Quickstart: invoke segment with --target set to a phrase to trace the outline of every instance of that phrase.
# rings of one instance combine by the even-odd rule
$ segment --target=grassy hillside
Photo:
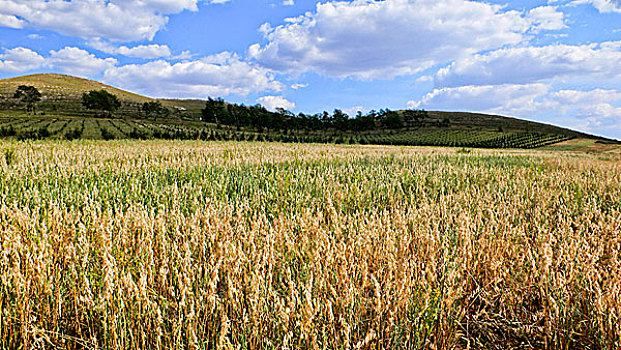
[[[11,78],[0,80],[0,92],[4,95],[12,94],[19,85],[29,85],[34,86],[42,93],[44,100],[53,99],[53,100],[62,99],[80,98],[82,93],[92,90],[105,90],[117,96],[121,99],[130,102],[136,102],[140,103],[148,101],[152,99],[91,80],[60,74],[35,74],[26,76]]]
[[[336,118],[333,124],[327,122],[319,116],[285,116],[262,109],[241,107],[223,102],[214,107],[222,116],[207,123],[200,120],[205,101],[197,100],[153,99],[94,81],[60,74],[37,74],[0,80],[0,137],[10,137],[20,139],[38,139],[42,138],[65,139],[83,138],[94,139],[122,139],[135,138],[227,140],[254,141],[258,140],[288,142],[441,146],[499,148],[538,148],[578,139],[593,142],[615,144],[615,141],[549,125],[514,118],[472,113],[434,111],[415,116],[412,111],[397,111],[375,117],[372,128],[355,129],[339,127]],[[101,113],[85,110],[81,103],[81,93],[102,89],[116,95],[122,102],[122,106],[113,118],[101,118]],[[25,113],[23,104],[11,97],[18,85],[33,85],[44,95],[37,105],[37,115],[29,115]],[[148,101],[159,101],[172,112],[164,118],[154,118],[146,116],[140,110],[141,104]],[[387,121],[391,117],[404,120],[398,128],[389,127]],[[246,118],[245,124],[233,123],[241,116]],[[319,123],[320,127],[309,127],[313,122]],[[263,123],[267,118],[271,122]]]
[[[19,109],[20,107],[11,101],[11,97],[19,85],[29,85],[34,86],[42,93],[43,97],[38,109],[45,112],[54,112],[66,114],[84,113],[81,107],[81,94],[93,90],[105,90],[115,95],[124,102],[121,111],[131,114],[135,114],[137,106],[145,102],[158,100],[168,107],[180,107],[190,114],[199,113],[204,103],[198,100],[158,99],[144,96],[95,81],[67,75],[51,73],[30,75],[0,80],[0,97],[3,103],[3,108]]]

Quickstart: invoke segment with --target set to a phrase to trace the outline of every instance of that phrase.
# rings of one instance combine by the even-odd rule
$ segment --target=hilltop
[[[92,80],[68,75],[53,73],[43,73],[4,79],[0,80],[0,98],[6,102],[12,96],[16,88],[20,85],[26,85],[35,86],[44,95],[39,109],[46,111],[55,109],[57,111],[68,113],[72,113],[80,110],[79,105],[82,93],[94,90],[105,90],[115,95],[123,101],[127,110],[132,111],[134,106],[151,101],[159,101],[164,105],[171,108],[176,106],[194,113],[199,113],[201,108],[204,106],[204,101],[188,99],[187,100],[167,99],[159,99],[145,96],[128,91]]]
[[[592,146],[596,144],[617,144],[617,141],[591,135],[560,127],[510,117],[462,112],[420,111],[395,111],[383,110],[352,118],[336,111],[331,115],[326,112],[314,115],[269,112],[260,106],[244,107],[222,101],[160,99],[144,96],[95,81],[61,74],[36,74],[0,80],[0,137],[36,138],[145,138],[229,140],[260,140],[290,142],[346,143],[506,148],[535,148],[559,144],[566,148],[568,140],[584,140],[573,144]],[[122,107],[113,118],[102,117],[101,113],[85,110],[81,103],[81,94],[93,90],[105,90],[117,96],[122,102]],[[34,85],[43,95],[37,106],[38,116],[26,115],[20,102],[11,97],[18,85]],[[171,112],[164,117],[145,115],[141,109],[142,103],[158,101]],[[211,109],[206,117],[200,113],[207,104]]]

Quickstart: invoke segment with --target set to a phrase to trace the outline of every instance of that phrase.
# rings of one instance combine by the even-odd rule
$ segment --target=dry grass
[[[55,97],[72,98],[77,99],[81,98],[82,93],[92,90],[99,90],[104,89],[124,100],[129,101],[143,103],[141,102],[151,101],[152,99],[91,80],[61,74],[48,73],[44,74],[35,74],[0,80],[0,92],[11,96],[19,85],[28,85],[35,86],[42,94],[45,98]]]
[[[446,349],[486,348],[617,349],[621,335],[621,154],[591,155],[536,152],[478,151],[464,155],[449,149],[183,142],[57,142],[53,143],[0,143],[0,348],[138,349],[159,348],[277,349],[296,348],[351,349],[427,348]]]

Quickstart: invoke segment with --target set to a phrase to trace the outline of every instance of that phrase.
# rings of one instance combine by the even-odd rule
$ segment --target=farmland
[[[506,132],[475,130],[470,131],[458,130],[429,129],[421,130],[401,130],[391,133],[379,132],[353,133],[331,132],[289,132],[273,131],[259,132],[255,130],[237,130],[233,128],[224,128],[216,129],[213,125],[197,122],[156,121],[141,119],[97,118],[73,118],[53,115],[41,117],[24,116],[18,117],[0,117],[0,137],[10,137],[21,140],[32,139],[73,139],[82,138],[95,140],[128,139],[160,139],[230,141],[270,141],[306,143],[371,144],[384,145],[441,146],[495,148],[536,148],[572,139],[570,135],[518,131],[514,132]]]
[[[562,151],[464,149],[450,148],[183,140],[94,140],[0,141],[0,277],[0,348],[56,347],[73,349],[220,348],[262,349],[305,348],[337,349],[486,348],[615,348],[621,338],[621,152],[613,148],[597,153]],[[77,129],[98,139],[102,124],[116,135],[131,133],[134,127],[117,120],[59,120],[45,126],[53,135]],[[34,130],[49,119],[28,122]],[[564,140],[563,149],[584,146]]]
[[[92,140],[137,139],[193,140],[214,141],[272,141],[290,143],[366,144],[383,145],[471,147],[480,148],[511,148],[534,149],[574,140],[579,140],[618,145],[617,141],[554,126],[520,119],[473,113],[407,110],[397,111],[383,110],[350,116],[337,109],[331,114],[325,111],[311,115],[302,113],[297,115],[285,110],[274,112],[259,106],[244,106],[210,98],[206,101],[192,100],[155,99],[126,91],[94,81],[58,74],[38,74],[0,80],[0,138],[22,140],[52,139],[61,140],[88,139]],[[108,92],[119,99],[119,108],[113,112],[87,108],[82,102],[82,94],[98,90]],[[36,103],[36,112],[26,113],[24,102],[13,95],[17,88],[23,85],[41,90],[41,101]],[[143,103],[155,103],[157,112],[145,112]]]

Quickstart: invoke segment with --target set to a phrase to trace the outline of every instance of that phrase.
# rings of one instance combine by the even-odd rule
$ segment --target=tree
[[[114,95],[104,90],[93,90],[88,93],[83,93],[82,98],[82,103],[84,107],[88,109],[106,111],[111,114],[117,110],[121,105],[121,101]]]
[[[387,111],[384,114],[384,121],[383,119],[384,126],[390,129],[397,129],[403,127],[404,125],[403,117],[397,112]]]
[[[36,87],[33,86],[19,85],[13,97],[16,98],[20,98],[26,105],[27,113],[35,112],[35,104],[40,101],[42,96]]]
[[[141,108],[144,113],[148,116],[160,117],[169,115],[171,113],[170,112],[167,108],[162,105],[160,101],[151,101],[143,103],[143,104]]]
[[[348,115],[344,113],[339,109],[335,109],[332,115],[332,121],[335,127],[341,130],[345,130],[347,128],[347,124],[349,119]]]
[[[220,116],[224,115],[225,109],[225,103],[223,99],[219,98],[215,99],[215,100],[209,97],[204,108],[201,111],[202,117],[202,121],[216,123],[219,129],[221,120]]]

